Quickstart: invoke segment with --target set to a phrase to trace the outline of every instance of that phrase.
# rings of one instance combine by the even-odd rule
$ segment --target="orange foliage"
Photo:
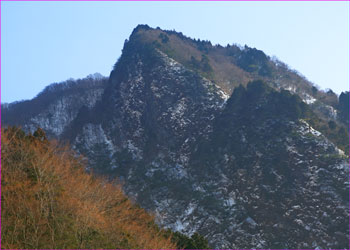
[[[1,199],[2,239],[1,237],[2,248],[129,248],[166,249],[175,248],[175,246],[154,223],[154,218],[136,206],[123,194],[121,186],[96,177],[85,172],[82,160],[76,157],[69,147],[58,146],[57,142],[50,142],[41,136],[26,135],[20,130],[16,128],[9,128],[1,131],[1,171],[2,177],[1,182],[2,188]]]

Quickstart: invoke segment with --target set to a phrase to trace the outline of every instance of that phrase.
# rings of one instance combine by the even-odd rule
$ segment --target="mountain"
[[[210,42],[191,39],[177,32],[151,28],[146,25],[139,25],[125,42],[122,54],[108,78],[96,79],[84,79],[68,84],[57,84],[44,91],[32,100],[8,105],[2,105],[2,125],[18,124],[30,132],[37,126],[44,128],[51,136],[70,143],[76,151],[87,157],[90,169],[97,174],[112,178],[117,177],[122,181],[125,192],[144,208],[155,213],[157,223],[161,226],[190,235],[197,232],[206,237],[213,248],[349,248],[349,167],[348,154],[349,150],[348,121],[348,91],[339,97],[330,90],[326,92],[319,90],[298,73],[290,69],[283,63],[266,55],[262,51],[248,47],[211,45]]]
[[[23,125],[25,129],[34,132],[38,126],[39,127],[43,128],[48,135],[58,138],[62,134],[64,130],[77,116],[81,109],[93,107],[96,103],[101,98],[109,79],[97,73],[93,74],[86,77],[87,78],[75,80],[71,79],[64,82],[51,84],[47,87],[32,100],[21,101],[8,104],[1,104],[2,122],[6,124],[16,125],[20,126]]]

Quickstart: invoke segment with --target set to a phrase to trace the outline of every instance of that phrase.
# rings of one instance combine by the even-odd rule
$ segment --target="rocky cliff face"
[[[96,173],[119,178],[123,181],[126,193],[142,206],[154,212],[159,224],[190,235],[197,231],[208,239],[212,247],[219,248],[348,248],[349,195],[348,158],[325,133],[314,128],[314,124],[319,126],[330,120],[334,121],[338,133],[344,125],[335,117],[321,116],[315,107],[333,106],[325,94],[312,92],[312,86],[304,79],[266,56],[263,52],[249,48],[211,46],[208,42],[197,42],[176,33],[139,25],[124,46],[123,53],[108,79],[91,79],[91,86],[80,91],[72,91],[72,84],[63,90],[50,92],[53,96],[45,107],[16,121],[14,114],[23,110],[14,104],[2,109],[3,121],[7,124],[20,124],[29,129],[37,125],[62,140],[69,140],[75,149],[89,159],[89,165]],[[344,129],[344,139],[348,135]]]

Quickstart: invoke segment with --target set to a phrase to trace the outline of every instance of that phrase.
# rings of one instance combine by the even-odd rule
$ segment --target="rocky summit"
[[[207,238],[212,248],[326,248],[349,249],[349,137],[348,133],[349,117],[349,91],[338,96],[330,90],[325,92],[315,87],[303,76],[275,58],[271,58],[262,51],[247,46],[229,45],[225,47],[189,38],[180,33],[151,28],[146,25],[139,25],[125,42],[122,54],[108,78],[96,74],[76,81],[72,80],[51,85],[32,100],[2,105],[2,125],[19,125],[28,131],[33,131],[38,127],[43,128],[50,137],[69,142],[76,151],[87,158],[90,170],[97,174],[113,178],[117,177],[122,181],[126,194],[141,206],[155,214],[157,222],[160,226],[191,235],[196,232]]]

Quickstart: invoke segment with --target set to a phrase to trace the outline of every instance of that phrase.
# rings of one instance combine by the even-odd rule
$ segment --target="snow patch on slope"
[[[92,108],[101,97],[104,91],[102,88],[93,91],[89,91],[78,97],[74,96],[65,96],[58,99],[48,106],[45,111],[30,119],[30,121],[27,125],[23,126],[32,132],[38,127],[42,127],[41,128],[52,133],[56,136],[60,136],[63,132],[66,127],[75,119],[81,107],[84,105],[89,108]]]
[[[89,123],[83,126],[81,134],[78,135],[76,139],[74,145],[82,143],[86,149],[91,149],[97,144],[106,144],[109,151],[114,153],[116,151],[113,142],[108,138],[103,129],[101,125],[102,124],[93,124]]]
[[[299,121],[303,124],[300,126],[298,131],[303,135],[312,134],[312,135],[318,137],[320,140],[321,138],[320,144],[327,148],[329,147],[333,148],[335,152],[339,155],[345,156],[345,155],[344,151],[340,149],[326,138],[326,137],[323,136],[322,133],[315,129],[309,124],[304,120],[300,119]]]
[[[310,123],[309,125],[305,120],[300,119],[300,121],[302,124],[303,125],[299,127],[299,132],[303,135],[307,135],[305,134],[311,133],[313,135],[318,137],[318,136],[322,135],[322,133],[318,131],[311,127]]]
[[[315,102],[317,100],[311,96],[307,94],[304,94],[304,96],[303,101],[308,104],[311,104]]]

